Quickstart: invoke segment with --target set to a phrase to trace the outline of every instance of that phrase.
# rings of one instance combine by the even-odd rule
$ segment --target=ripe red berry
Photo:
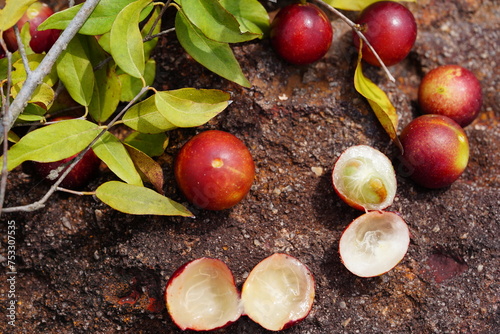
[[[270,35],[271,43],[276,52],[285,60],[293,64],[300,65],[313,63],[323,57],[329,49],[332,41],[333,31],[331,24],[325,13],[316,6],[308,3],[304,4],[301,3],[288,5],[280,10],[275,17],[271,25]]]
[[[479,81],[472,72],[458,65],[445,65],[436,68],[427,73],[422,80],[419,88],[418,101],[423,113],[430,114],[440,114],[451,118],[463,127],[471,123],[478,115],[482,106],[482,96],[481,85]]]
[[[406,57],[412,48],[415,42],[417,34],[417,27],[415,19],[412,13],[405,6],[393,1],[382,1],[374,3],[363,10],[356,22],[358,24],[362,26],[362,32],[387,67],[398,63]],[[380,66],[379,62],[366,44],[364,42],[362,50],[362,58],[367,62],[376,66]],[[354,32],[353,41],[356,48],[359,48],[359,36]]]
[[[403,166],[402,171],[420,185],[429,188],[440,188],[450,186],[464,171],[468,163],[469,155],[469,146],[467,137],[465,132],[458,124],[448,117],[440,115],[427,114],[419,117],[411,121],[401,132],[400,139],[404,149],[402,160]]]
[[[251,154],[243,142],[235,136],[227,132],[216,130],[202,132],[195,136],[182,147],[175,160],[174,171],[177,184],[189,201],[201,208],[212,210],[222,210],[234,206],[243,199],[250,189],[255,175],[255,166]]]
[[[31,49],[36,53],[48,52],[60,35],[60,30],[52,29],[41,31],[37,30],[38,26],[55,12],[46,4],[41,2],[36,2],[29,6],[25,13],[17,23],[18,28],[21,30],[23,26],[26,22],[29,22],[29,29],[31,37],[30,44]],[[15,51],[19,48],[12,29],[8,29],[5,34],[7,34],[9,50]],[[8,30],[12,30],[11,34]]]

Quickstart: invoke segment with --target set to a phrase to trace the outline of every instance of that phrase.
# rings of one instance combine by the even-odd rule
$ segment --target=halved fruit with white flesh
[[[408,226],[402,218],[397,214],[392,212],[373,211],[364,214],[353,221],[342,234],[339,244],[339,251],[341,259],[346,268],[354,274],[361,277],[371,277],[383,274],[395,267],[403,258],[407,251],[410,239]]]
[[[395,196],[397,187],[396,176],[392,163],[383,153],[367,145],[358,145],[349,148],[343,152],[335,164],[332,175],[333,186],[339,197],[349,205],[357,209],[366,211],[373,210],[381,210],[386,208],[392,204]]]
[[[242,315],[242,309],[239,292],[236,287],[232,273],[225,263],[218,259],[206,258],[199,258],[184,265],[174,273],[167,284],[165,295],[168,312],[176,325],[183,330],[188,329],[200,331],[212,330],[226,326],[237,320]]]
[[[312,308],[315,294],[315,284],[313,276],[307,267],[297,259],[288,255],[277,253],[263,260],[251,271],[242,288],[242,300],[245,314],[260,325],[269,330],[278,331],[289,327],[306,317]]]

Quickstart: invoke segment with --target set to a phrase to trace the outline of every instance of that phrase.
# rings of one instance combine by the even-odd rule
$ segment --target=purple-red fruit
[[[63,180],[60,185],[61,187],[71,189],[80,189],[87,185],[91,180],[95,178],[98,172],[101,161],[91,149],[90,149],[75,166]],[[55,170],[60,166],[66,163],[71,164],[70,160],[77,156],[75,155],[59,161],[46,163],[35,162],[34,167],[35,173],[41,178],[48,178],[49,181],[53,183],[59,178],[57,177],[54,179],[49,176],[53,170]],[[59,172],[59,176],[66,170],[67,166]]]
[[[414,181],[422,186],[429,188],[438,188],[447,187],[457,180],[464,171],[468,163],[469,155],[469,146],[467,137],[463,129],[454,121],[446,116],[429,114],[418,117],[409,123],[402,131],[400,138],[404,151],[402,159],[404,173],[411,177]]]
[[[382,1],[374,3],[363,10],[356,22],[358,24],[362,26],[362,32],[373,47],[385,65],[389,66],[397,64],[405,58],[412,48],[415,42],[417,34],[417,27],[415,19],[412,13],[404,6],[396,2],[390,1]],[[363,43],[362,52],[362,58],[370,64],[377,66],[381,66],[379,62],[373,53],[365,43]],[[354,45],[359,49],[360,38],[357,34],[353,32],[353,37]]]
[[[29,29],[31,37],[30,44],[31,49],[36,53],[48,52],[49,50],[58,38],[60,34],[60,30],[52,29],[41,31],[37,30],[38,26],[55,12],[46,4],[41,2],[36,2],[29,6],[25,13],[17,23],[19,29],[20,31],[26,22],[29,22]],[[17,42],[12,27],[5,32],[6,36],[4,36],[11,52],[17,51],[18,47]]]
[[[255,166],[251,154],[243,142],[235,136],[227,132],[216,130],[209,130],[196,135],[183,146],[177,155],[174,166],[175,177],[179,187],[189,201],[200,208],[212,210],[222,210],[232,207],[242,200],[249,191],[255,175]]]
[[[312,63],[323,57],[329,49],[332,41],[333,31],[330,21],[323,11],[316,6],[308,3],[304,4],[300,3],[286,6],[279,11],[271,24],[270,33],[271,44],[280,57],[290,63],[298,65],[303,65]]]
[[[69,189],[80,189],[85,186],[97,176],[101,162],[101,161],[91,148],[74,167],[68,174],[61,183],[60,186]],[[39,162],[33,162],[33,172],[39,177],[47,180],[52,183],[56,182],[58,179],[71,163],[71,162],[78,154],[72,156],[58,161],[45,163]],[[63,121],[71,118],[72,117],[62,116],[53,119],[50,121]],[[68,164],[60,171],[56,171],[62,164]]]
[[[458,65],[445,65],[436,68],[427,73],[422,80],[419,88],[418,97],[419,104],[423,113],[428,114],[438,114],[450,117],[462,127],[469,125],[478,115],[482,106],[482,95],[481,86],[479,81],[472,72]]]

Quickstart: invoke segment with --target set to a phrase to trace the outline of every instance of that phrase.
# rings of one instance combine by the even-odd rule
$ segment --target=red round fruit
[[[450,117],[462,127],[470,124],[478,115],[482,106],[482,96],[481,85],[479,81],[472,72],[458,65],[445,65],[436,68],[427,73],[422,80],[419,88],[418,97],[419,104],[424,114],[438,114]]]
[[[428,188],[440,188],[448,186],[458,179],[465,169],[468,163],[469,155],[469,146],[467,137],[464,131],[458,124],[448,117],[440,115],[423,115],[410,122],[402,131],[400,138],[404,151],[402,158],[404,173],[411,177],[417,183]]]
[[[74,167],[63,180],[60,185],[61,187],[71,189],[80,189],[85,186],[97,176],[101,162],[101,161],[91,148]],[[56,182],[58,179],[71,163],[71,162],[78,154],[72,156],[55,162],[33,162],[32,167],[35,174],[39,177],[47,180],[52,183]],[[51,122],[62,121],[72,119],[72,117],[65,116],[62,116],[51,119]],[[55,170],[62,165],[68,163],[60,172],[56,174]]]
[[[255,175],[255,166],[251,154],[243,142],[235,136],[227,132],[216,130],[209,130],[196,135],[183,146],[177,155],[174,166],[175,177],[179,187],[189,201],[201,208],[212,210],[222,210],[232,207],[242,200],[249,191]]]
[[[87,185],[91,180],[95,178],[98,172],[101,161],[91,149],[90,149],[68,174],[60,184],[61,187],[71,189],[80,189]],[[51,172],[66,163],[71,164],[71,160],[78,155],[73,155],[73,156],[54,162],[45,163],[37,162],[34,163],[34,169],[36,174],[40,177],[48,180],[53,183],[57,180],[62,173],[66,170],[67,166],[59,172],[57,177],[54,179],[50,177]]]
[[[17,51],[18,47],[14,30],[13,28],[10,28],[3,32],[3,38],[8,50],[11,52],[13,52]],[[5,52],[1,46],[0,48],[0,54],[3,54],[5,57]]]
[[[27,10],[20,20],[16,23],[20,30],[26,22],[29,22],[30,36],[31,34],[30,47],[36,53],[48,52],[60,35],[60,30],[52,29],[38,31],[38,26],[55,12],[46,4],[41,2],[36,2],[29,6]],[[17,42],[16,44],[16,50],[17,48]]]
[[[304,4],[301,3],[288,5],[279,11],[271,24],[270,31],[270,35],[271,43],[276,52],[285,60],[292,64],[301,65],[313,63],[323,57],[329,49],[332,41],[333,31],[331,24],[325,13],[316,6],[308,3]]]
[[[390,1],[381,1],[372,4],[364,9],[357,20],[356,23],[362,26],[362,32],[367,39],[376,51],[383,62],[387,66],[395,65],[404,59],[408,54],[412,48],[415,42],[417,34],[417,27],[415,19],[412,13],[404,6],[396,2]],[[367,62],[376,66],[381,66],[373,53],[364,42],[362,50],[362,58]],[[354,45],[359,49],[359,37],[354,31],[353,36]]]

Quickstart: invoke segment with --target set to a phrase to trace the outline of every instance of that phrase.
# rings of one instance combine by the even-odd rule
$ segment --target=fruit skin
[[[396,64],[403,60],[408,54],[412,48],[415,42],[417,34],[417,27],[415,19],[412,13],[404,6],[396,2],[390,1],[381,1],[372,4],[363,10],[355,23],[363,26],[362,32],[367,39],[376,51],[386,66],[391,66]],[[362,58],[371,65],[381,66],[375,56],[365,43],[363,43],[362,54]],[[357,49],[359,49],[359,36],[353,31],[353,42]]]
[[[101,162],[101,161],[91,148],[66,176],[59,186],[68,189],[80,189],[84,187],[97,176]],[[47,180],[53,184],[65,170],[60,171],[57,178],[53,180],[47,178],[51,172],[53,170],[66,163],[71,164],[71,160],[79,154],[76,154],[72,156],[58,161],[45,163],[39,162],[35,162],[27,168],[34,170],[32,171],[39,177]],[[72,117],[62,116],[53,119],[50,121],[63,121],[71,118]]]
[[[466,134],[462,128],[453,120],[445,116],[428,114],[419,117],[410,122],[402,131],[400,137],[404,152],[401,158],[405,172],[409,176],[417,183],[428,188],[440,188],[449,186],[461,175],[467,166],[469,155],[469,146]]]
[[[298,65],[303,65],[312,63],[323,57],[329,49],[332,41],[333,31],[330,21],[324,12],[315,5],[307,3],[305,4],[300,3],[298,4],[292,4],[282,8],[277,14],[271,24],[270,31],[270,37],[271,43],[276,52],[285,60],[290,63]]]
[[[94,153],[91,148],[74,167],[60,184],[61,187],[71,189],[80,189],[87,185],[90,181],[96,177],[98,173],[101,161]],[[34,162],[34,168],[36,175],[42,178],[47,178],[51,171],[57,168],[61,165],[73,159],[77,154],[59,161],[46,163]],[[63,172],[64,170],[59,173],[59,177]],[[56,178],[52,183],[56,181],[59,178]]]
[[[469,125],[478,115],[481,109],[483,100],[481,86],[479,81],[472,72],[458,65],[443,65],[432,70],[424,76],[419,87],[418,100],[421,110],[425,114],[438,114],[450,117],[462,127]]]
[[[30,36],[31,34],[30,47],[36,53],[48,52],[49,50],[58,38],[60,34],[60,30],[52,29],[41,31],[37,30],[38,26],[55,12],[46,4],[41,2],[36,2],[29,6],[25,13],[17,23],[19,29],[20,31],[26,22],[29,22]],[[17,42],[12,27],[5,32],[5,38],[10,51],[14,53],[18,48]]]
[[[216,210],[222,210],[232,207],[242,200],[249,191],[255,175],[255,166],[251,154],[243,142],[235,136],[227,132],[216,130],[209,130],[196,135],[181,148],[174,163],[174,173],[178,186],[190,202],[203,209]]]

